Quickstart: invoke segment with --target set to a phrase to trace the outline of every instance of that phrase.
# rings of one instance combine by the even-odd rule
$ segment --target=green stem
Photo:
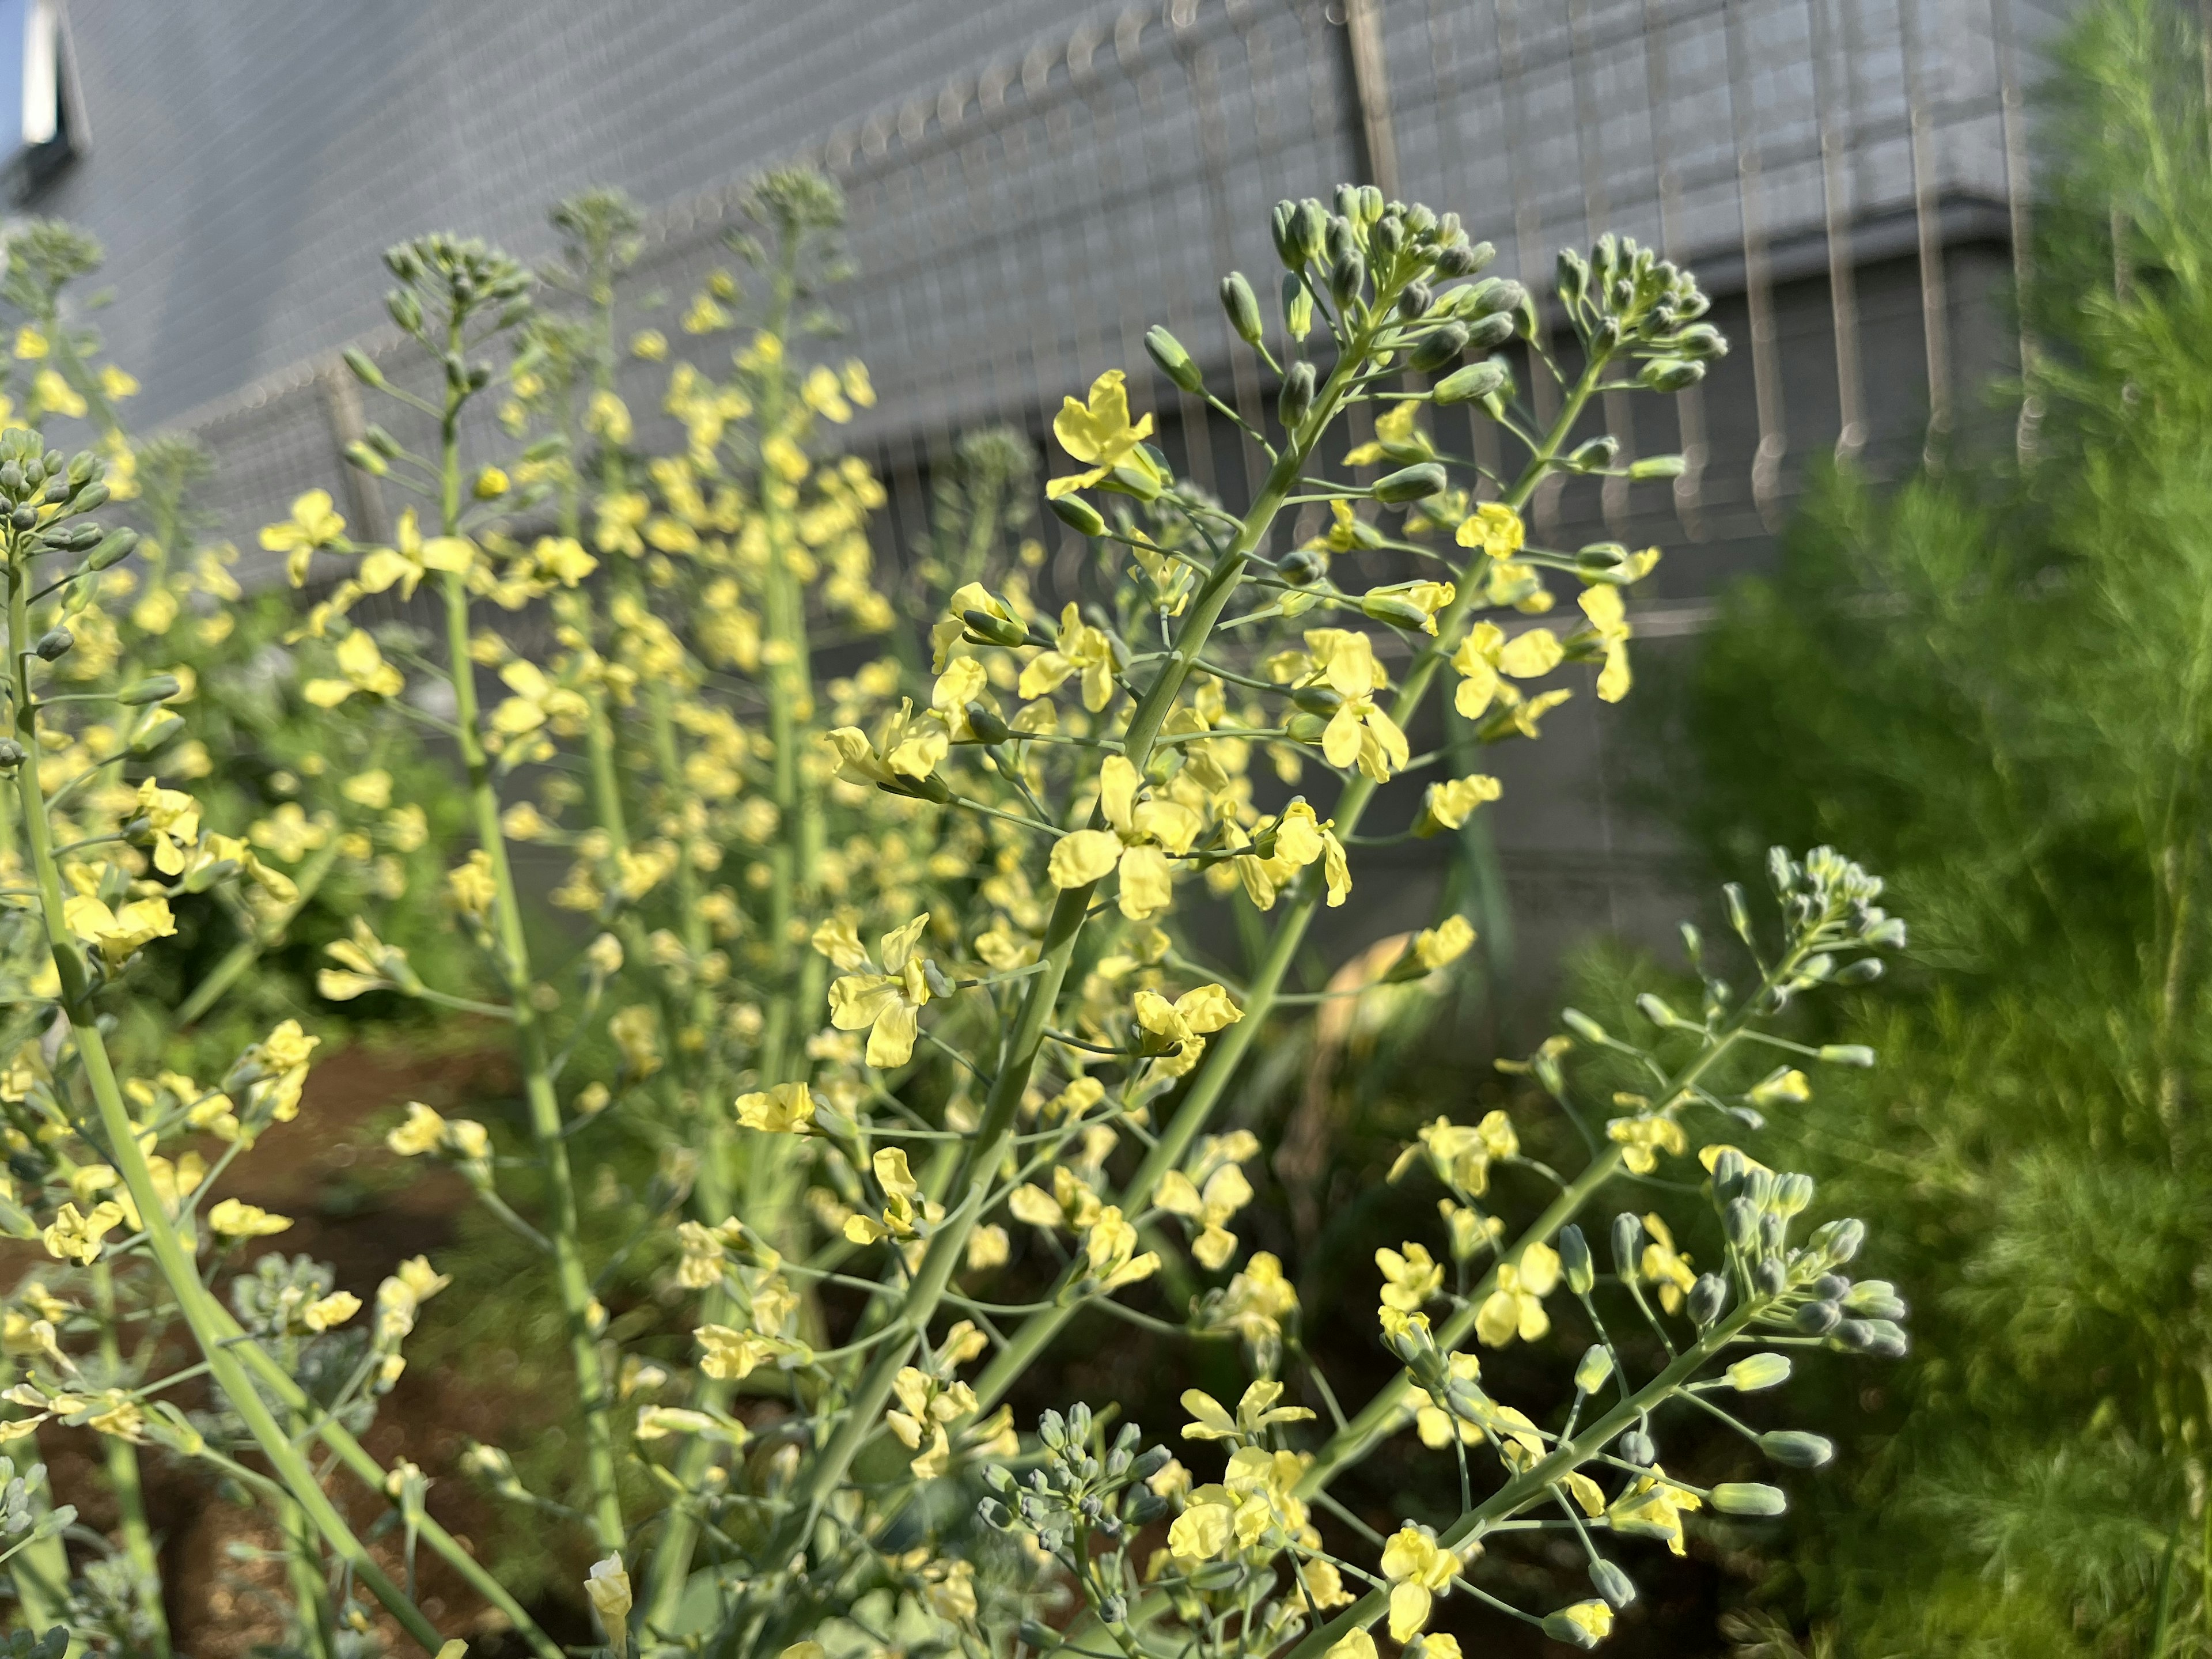
[[[334,1554],[345,1562],[415,1640],[433,1654],[442,1644],[438,1632],[376,1564],[322,1490],[307,1462],[273,1416],[216,1327],[214,1303],[164,1208],[98,1025],[87,964],[64,919],[64,901],[35,765],[17,768],[16,782],[27,865],[38,880],[43,922],[60,983],[60,1002],[95,1103],[105,1148],[141,1214],[149,1248],[213,1376],[281,1481]],[[30,677],[28,594],[32,574],[12,538],[8,562],[9,639],[16,738],[30,754],[41,752]]]
[[[579,1212],[561,1110],[552,1079],[545,1031],[535,1001],[530,958],[489,757],[484,750],[469,638],[469,597],[463,573],[441,572],[447,627],[449,680],[456,698],[455,724],[478,844],[487,857],[494,886],[494,956],[511,1008],[531,1133],[548,1189],[550,1242],[585,1432],[585,1461],[594,1536],[602,1550],[620,1551],[624,1539],[612,1418],[613,1399],[593,1324],[593,1299],[580,1248]],[[462,396],[449,391],[441,429],[442,534],[459,535],[462,494],[458,432]],[[449,350],[458,357],[462,345],[459,319],[449,328]]]
[[[144,1503],[142,1471],[135,1443],[119,1436],[101,1436],[109,1481],[118,1500],[120,1531],[127,1557],[153,1586],[153,1650],[159,1659],[168,1659],[170,1639],[161,1589],[159,1554],[153,1540]],[[94,1263],[91,1274],[95,1313],[99,1322],[99,1352],[111,1385],[121,1385],[122,1359],[117,1333],[115,1290],[111,1264],[104,1259]]]

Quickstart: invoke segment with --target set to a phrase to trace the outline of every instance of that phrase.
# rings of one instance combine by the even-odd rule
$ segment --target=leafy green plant
[[[2032,446],[2021,467],[1968,458],[1887,495],[1838,475],[1793,533],[1780,574],[1736,594],[1704,659],[1694,696],[1709,785],[1688,796],[1719,860],[1774,836],[1839,836],[1878,859],[1917,921],[1910,995],[1851,1006],[1835,1036],[1880,1042],[1889,1062],[1881,1079],[1824,1092],[1780,1127],[1778,1142],[1899,1241],[1900,1271],[1923,1289],[1923,1358],[1868,1422],[1863,1477],[1823,1510],[1797,1556],[1805,1601],[1850,1651],[2197,1652],[2212,1633],[2203,1467],[2207,1435],[2205,1136],[2205,691],[2212,668],[2212,476],[2205,448],[2212,268],[2201,21],[2179,7],[2110,0],[2079,21],[2051,98],[2051,192],[2025,308],[2038,344],[2020,406]]]
[[[1771,1517],[1778,1487],[1691,1482],[1661,1465],[1654,1425],[1698,1409],[1788,1468],[1825,1462],[1818,1436],[1756,1428],[1722,1402],[1785,1381],[1795,1349],[1895,1356],[1905,1347],[1892,1291],[1843,1273],[1865,1230],[1811,1215],[1806,1178],[1717,1140],[1677,1183],[1724,1243],[1694,1272],[1660,1209],[1620,1214],[1595,1250],[1576,1219],[1609,1183],[1689,1156],[1708,1121],[1742,1126],[1807,1088],[1799,1062],[1867,1063],[1775,1031],[1803,994],[1871,973],[1900,927],[1879,882],[1826,848],[1769,862],[1778,926],[1729,890],[1748,988],[1714,963],[1690,1012],[1645,1005],[1655,1035],[1632,1039],[1573,1012],[1522,1069],[1588,1139],[1571,1176],[1525,1154],[1511,1118],[1436,1116],[1399,1172],[1443,1193],[1431,1234],[1378,1255],[1380,1340],[1395,1363],[1364,1406],[1341,1407],[1276,1256],[1246,1250],[1250,1133],[1214,1121],[1261,1032],[1312,1000],[1285,988],[1308,929],[1354,890],[1361,827],[1387,790],[1409,836],[1463,826],[1499,789],[1407,733],[1449,685],[1474,744],[1533,737],[1583,665],[1610,703],[1627,695],[1624,594],[1657,552],[1531,546],[1520,511],[1547,478],[1631,471],[1579,427],[1600,397],[1693,381],[1724,347],[1687,272],[1610,237],[1560,258],[1571,360],[1452,216],[1351,187],[1273,213],[1281,304],[1272,323],[1232,272],[1222,299],[1237,336],[1280,383],[1264,428],[1207,394],[1206,373],[1164,329],[1148,337],[1155,365],[1236,424],[1266,464],[1252,503],[1236,512],[1175,477],[1121,370],[1068,400],[1054,425],[1073,470],[1046,483],[1058,520],[1092,544],[1084,588],[1048,610],[1003,552],[1028,457],[1003,438],[969,445],[920,577],[942,597],[927,640],[826,678],[817,665],[874,649],[897,624],[866,537],[878,484],[834,432],[873,395],[865,369],[831,344],[842,201],[824,180],[784,173],[757,185],[736,270],[716,271],[683,313],[681,330],[732,347],[720,369],[675,361],[665,405],[684,431],[680,453],[641,454],[617,351],[675,356],[670,338],[629,325],[623,283],[635,221],[617,198],[580,198],[557,210],[564,262],[541,283],[482,243],[423,237],[388,253],[392,319],[416,348],[413,367],[356,360],[387,409],[351,459],[415,501],[388,544],[356,539],[330,496],[304,495],[264,543],[300,586],[337,570],[289,634],[301,695],[339,738],[330,788],[367,813],[405,811],[376,759],[403,732],[456,755],[465,830],[438,847],[441,915],[465,949],[416,963],[397,930],[424,918],[421,891],[371,894],[331,944],[318,989],[340,1006],[376,994],[465,1017],[511,1041],[519,1099],[478,1119],[408,1103],[386,1138],[392,1152],[445,1164],[532,1263],[516,1279],[556,1310],[568,1394],[556,1454],[473,1445],[459,1461],[550,1542],[607,1646],[820,1656],[907,1649],[1371,1659],[1376,1626],[1432,1659],[1456,1659],[1443,1605],[1476,1606],[1584,1648],[1638,1590],[1608,1544],[1647,1537],[1680,1552],[1686,1516]],[[232,883],[247,908],[298,885],[148,762],[95,821],[37,757],[87,746],[79,720],[113,706],[124,751],[185,687],[174,673],[56,681],[55,617],[90,603],[102,462],[45,451],[34,434],[0,435],[22,884],[3,892],[23,1045],[1,1101],[11,1108],[15,1181],[0,1224],[67,1265],[18,1290],[9,1314],[17,1438],[88,1424],[119,1450],[118,1486],[143,1443],[227,1479],[283,1536],[300,1651],[331,1655],[385,1626],[434,1652],[444,1636],[414,1593],[418,1556],[440,1559],[546,1659],[562,1651],[513,1584],[429,1512],[429,1473],[378,1463],[362,1437],[431,1295],[459,1293],[419,1258],[388,1278],[372,1310],[307,1256],[242,1255],[291,1224],[234,1197],[216,1199],[231,1158],[297,1109],[313,1037],[281,1024],[215,1088],[137,1065],[111,1013],[157,995],[143,963],[184,893]],[[1233,1406],[1195,1388],[1182,1396],[1200,1475],[1133,1425],[1079,1404],[1018,1429],[1006,1398],[1082,1313],[1194,1340],[1235,1339],[1251,1373]],[[1389,1537],[1323,1534],[1328,1486],[1388,1438],[1425,1448],[1425,1506]],[[1447,973],[1475,942],[1464,917],[1440,914],[1328,1000]],[[1587,1329],[1588,1351],[1522,1406],[1482,1368],[1482,1352]],[[1525,1606],[1504,1556],[1563,1544],[1586,1566],[1589,1594]],[[1526,459],[1507,477],[1441,448],[1434,411],[1480,412]],[[514,866],[521,845],[558,849],[554,906],[582,924],[564,933],[533,915]],[[1212,963],[1196,919],[1227,906],[1252,942],[1255,970]],[[477,398],[499,399],[520,454],[469,453]],[[1571,1050],[1626,1067],[1600,1129]],[[20,1574],[28,1620],[113,1638]],[[1503,356],[1516,339],[1559,394],[1532,413]],[[1552,1195],[1510,1219],[1493,1171],[1547,1183]],[[332,1499],[343,1481],[387,1507],[372,1528]],[[1346,416],[1362,404],[1375,436],[1338,454]],[[364,604],[376,594],[427,610],[433,626]],[[1526,622],[1575,592],[1577,624]]]

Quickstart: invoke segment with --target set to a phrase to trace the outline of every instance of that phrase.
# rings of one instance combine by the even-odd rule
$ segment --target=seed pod
[[[1568,1223],[1559,1233],[1557,1247],[1566,1281],[1571,1291],[1578,1296],[1589,1293],[1595,1283],[1594,1266],[1586,1237],[1578,1225]]]
[[[1701,1328],[1708,1327],[1718,1320],[1726,1309],[1729,1299],[1729,1287],[1726,1280],[1716,1274],[1708,1273],[1698,1276],[1686,1298],[1687,1307],[1694,1323]]]
[[[72,632],[65,627],[57,627],[44,633],[35,641],[32,647],[33,653],[46,661],[57,660],[74,647],[75,641]]]
[[[971,701],[965,705],[965,712],[969,727],[980,743],[995,744],[1006,742],[1011,735],[1010,728],[999,714],[981,702]]]
[[[1644,363],[1637,378],[1637,384],[1644,389],[1664,393],[1680,392],[1698,383],[1705,376],[1705,366],[1702,362],[1680,358],[1656,358]]]
[[[1097,509],[1079,495],[1068,495],[1052,498],[1048,503],[1054,515],[1079,534],[1087,538],[1103,535],[1106,529],[1105,520]]]
[[[1624,1571],[1613,1563],[1601,1558],[1592,1559],[1588,1572],[1593,1587],[1607,1603],[1617,1610],[1623,1608],[1635,1600],[1638,1592],[1635,1585]]]
[[[1443,467],[1437,462],[1425,462],[1391,472],[1376,482],[1370,492],[1376,501],[1388,504],[1403,504],[1426,499],[1441,492],[1449,482]]]
[[[1657,1461],[1658,1452],[1655,1443],[1648,1432],[1637,1429],[1623,1435],[1618,1443],[1618,1449],[1623,1460],[1648,1468]]]
[[[1636,1215],[1625,1212],[1616,1215],[1612,1224],[1611,1242],[1616,1273],[1624,1279],[1632,1280],[1637,1277],[1638,1259],[1644,1236],[1644,1224]]]
[[[1432,373],[1456,361],[1468,346],[1471,338],[1471,331],[1466,325],[1453,321],[1433,330],[1414,347],[1408,358],[1408,366],[1418,373]]]
[[[1233,329],[1246,343],[1256,345],[1261,337],[1262,321],[1256,297],[1249,283],[1241,272],[1232,271],[1221,283],[1219,292],[1222,303]]]
[[[1145,336],[1145,348],[1163,373],[1183,392],[1197,395],[1204,390],[1202,373],[1175,336],[1164,327],[1154,325]]]
[[[1833,1443],[1820,1435],[1798,1431],[1772,1431],[1760,1435],[1758,1443],[1763,1453],[1771,1460],[1787,1468],[1815,1468],[1825,1466],[1833,1458]]]
[[[1316,375],[1313,364],[1303,361],[1293,365],[1285,376],[1279,396],[1278,417],[1286,432],[1294,434],[1310,411],[1316,388]]]
[[[1712,1487],[1711,1496],[1713,1507],[1721,1513],[1745,1516],[1766,1517],[1780,1516],[1787,1511],[1786,1496],[1778,1488],[1759,1483],[1743,1482],[1725,1482]]]
[[[165,702],[178,696],[182,690],[179,679],[173,674],[161,673],[147,677],[116,693],[116,701],[125,706],[138,706]]]
[[[1456,405],[1493,395],[1510,384],[1510,372],[1504,363],[1492,359],[1462,367],[1439,381],[1431,392],[1431,401],[1439,405]]]

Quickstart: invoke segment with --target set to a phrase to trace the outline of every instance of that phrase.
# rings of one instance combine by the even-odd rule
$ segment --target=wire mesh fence
[[[835,298],[881,395],[851,434],[886,481],[885,554],[921,540],[933,467],[975,427],[1008,423],[1042,441],[1062,396],[1120,365],[1194,480],[1233,501],[1256,486],[1253,454],[1195,401],[1149,374],[1141,332],[1166,323],[1248,418],[1261,419],[1263,391],[1247,355],[1232,353],[1214,287],[1227,269],[1273,272],[1268,204],[1357,179],[1462,215],[1474,235],[1497,244],[1498,270],[1547,293],[1556,250],[1609,229],[1634,236],[1698,270],[1735,349],[1704,384],[1668,401],[1605,411],[1632,454],[1682,452],[1689,465],[1676,481],[1577,488],[1540,500],[1540,530],[1555,545],[1603,538],[1672,547],[1639,628],[1648,637],[1692,629],[1719,580],[1760,555],[1819,461],[1838,453],[1894,471],[1971,414],[1975,383],[2017,359],[1996,295],[2027,245],[2026,96],[2039,47],[2059,17],[2055,0],[1158,0],[1084,14],[1067,31],[834,125],[794,155],[832,175],[847,192],[856,279]],[[218,458],[220,517],[243,545],[302,488],[337,485],[361,410],[335,359],[308,363],[183,419]],[[1504,825],[1527,878],[1574,890],[1580,921],[1636,926],[1621,907],[1673,884],[1635,873],[1673,856],[1663,832],[1618,807],[1634,760],[1606,754],[1595,723],[1567,720],[1540,763],[1572,821]],[[745,197],[742,179],[651,213],[639,282],[681,304],[719,263]],[[637,363],[629,396],[647,442],[664,369]],[[398,336],[356,343],[405,383]],[[387,508],[356,479],[355,514],[374,533]],[[1439,437],[1486,459],[1487,428]]]

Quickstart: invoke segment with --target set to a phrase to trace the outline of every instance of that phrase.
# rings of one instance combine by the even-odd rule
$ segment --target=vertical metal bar
[[[1505,113],[1505,149],[1514,204],[1515,238],[1520,279],[1533,295],[1550,287],[1550,274],[1540,247],[1544,233],[1540,206],[1524,161],[1520,136],[1526,125],[1526,93],[1517,0],[1492,0]],[[1526,380],[1540,427],[1548,427],[1559,410],[1559,396],[1532,349]],[[1539,488],[1534,500],[1534,515],[1540,531],[1548,537],[1558,527],[1560,477],[1554,472]]]
[[[2024,469],[2033,462],[2043,404],[2033,378],[2037,350],[2028,313],[2027,296],[2033,273],[2030,176],[2015,36],[2010,0],[1990,0],[1992,33],[1999,83],[2000,118],[2019,331],[2017,347],[2025,389],[2015,428],[2016,453]],[[2205,59],[2208,104],[2212,104],[2212,53]]]
[[[1947,286],[1932,142],[1932,118],[1923,87],[1918,0],[1899,0],[1899,24],[1908,111],[1909,149],[1918,256],[1929,411],[1923,459],[1931,468],[1941,465],[1940,440],[1948,430],[1952,414]]]
[[[1585,244],[1592,244],[1610,228],[1612,212],[1606,180],[1601,112],[1593,83],[1595,70],[1589,45],[1589,0],[1567,0],[1570,70],[1577,112],[1577,139],[1585,211]],[[1620,441],[1624,460],[1637,455],[1632,401],[1626,392],[1610,391],[1602,395],[1607,430]],[[1606,477],[1600,491],[1601,508],[1607,528],[1616,537],[1626,536],[1630,486],[1626,477]]]
[[[1747,307],[1753,362],[1755,407],[1759,435],[1751,472],[1752,497],[1763,523],[1771,532],[1780,529],[1779,474],[1787,446],[1777,337],[1772,308],[1759,139],[1741,16],[1745,0],[1723,0],[1723,20],[1732,127],[1735,145]]]
[[[1196,0],[1176,0],[1181,9],[1170,11],[1172,41],[1190,93],[1200,135],[1202,192],[1215,270],[1225,275],[1235,261],[1231,229],[1235,219],[1228,189],[1227,141],[1223,122],[1217,60],[1212,46],[1190,36],[1195,21]],[[1232,350],[1231,360],[1235,402],[1249,420],[1260,405],[1261,395],[1256,362],[1251,354]],[[1252,445],[1238,443],[1249,500],[1257,495],[1265,480],[1261,455]],[[1212,416],[1207,405],[1194,398],[1187,400],[1211,445]],[[1268,273],[1262,270],[1258,286],[1265,289]]]
[[[1846,171],[1850,138],[1838,115],[1832,72],[1833,44],[1828,23],[1829,0],[1808,0],[1823,186],[1823,206],[1838,380],[1838,431],[1834,451],[1839,462],[1853,460],[1867,441],[1863,380],[1850,231],[1850,180]]]
[[[1346,0],[1346,21],[1351,52],[1355,93],[1358,103],[1371,180],[1388,198],[1400,196],[1400,178],[1382,21],[1382,0]]]
[[[1443,9],[1448,0],[1428,0],[1429,58],[1438,90],[1431,103],[1441,177],[1437,206],[1440,210],[1455,206],[1467,187],[1466,148],[1459,112],[1446,88],[1456,88],[1458,71],[1457,28],[1452,21],[1462,10],[1455,3],[1449,15]],[[1474,456],[1482,471],[1477,485],[1478,495],[1503,473],[1504,456],[1496,425],[1486,419],[1477,417],[1471,409],[1459,418],[1462,428],[1470,434]]]
[[[1668,108],[1672,98],[1668,25],[1660,0],[1643,0],[1644,49],[1651,143],[1658,193],[1661,252],[1668,259],[1680,258],[1683,203],[1680,172],[1674,161],[1668,129]],[[1703,477],[1709,457],[1703,386],[1698,384],[1676,395],[1675,405],[1684,471],[1674,482],[1673,495],[1677,517],[1686,536],[1694,542],[1707,539],[1703,509]]]

